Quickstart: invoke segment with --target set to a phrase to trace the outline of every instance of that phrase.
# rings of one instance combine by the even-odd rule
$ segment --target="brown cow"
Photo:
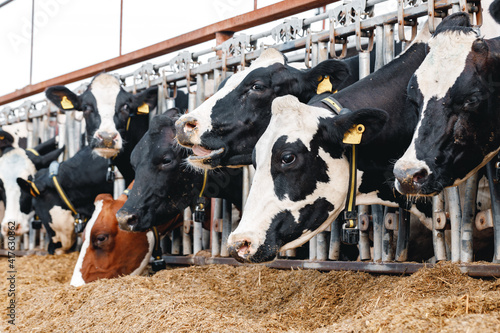
[[[110,194],[99,194],[95,200],[95,211],[88,223],[83,235],[83,244],[70,284],[74,286],[80,286],[99,279],[108,278],[113,278],[125,275],[140,275],[149,263],[155,244],[155,239],[153,231],[137,232],[129,232],[121,230],[115,217],[116,213],[123,205],[128,198],[124,193],[115,201]],[[163,234],[182,224],[182,215],[179,215],[167,223],[158,227],[159,234]]]

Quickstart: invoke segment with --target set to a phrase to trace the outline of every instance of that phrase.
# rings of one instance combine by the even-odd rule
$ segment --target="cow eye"
[[[90,105],[85,105],[83,108],[83,112],[86,114],[91,114],[89,113],[93,112],[93,107]]]
[[[252,85],[251,89],[255,91],[262,91],[264,90],[264,86],[261,84],[256,83]]]
[[[94,246],[96,247],[100,247],[109,239],[109,235],[107,234],[100,234],[98,235],[97,235],[94,242]]]
[[[477,96],[473,95],[471,96],[469,96],[464,102],[464,106],[468,108],[474,107],[478,105],[480,101],[480,100]]]
[[[284,153],[281,158],[282,165],[289,165],[296,161],[296,155],[292,153]]]
[[[170,164],[172,163],[172,159],[168,158],[169,157],[164,157],[162,160],[162,164],[165,166]]]
[[[120,109],[121,112],[128,114],[130,112],[130,108],[128,104],[124,104]]]

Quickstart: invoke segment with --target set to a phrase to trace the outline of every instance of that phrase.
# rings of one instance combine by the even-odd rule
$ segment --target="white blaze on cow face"
[[[472,46],[477,37],[476,33],[462,33],[458,31],[446,31],[435,36],[428,43],[430,51],[421,65],[414,75],[418,86],[419,92],[422,96],[422,100],[420,112],[420,118],[414,133],[412,141],[405,153],[395,164],[395,168],[404,169],[424,169],[429,175],[433,172],[425,162],[417,158],[416,143],[422,123],[426,117],[432,117],[428,108],[430,99],[438,100],[444,98],[463,72],[466,65],[466,60],[471,51]],[[395,186],[398,187],[397,181]]]
[[[223,87],[193,111],[179,118],[176,123],[180,123],[189,118],[195,119],[197,124],[193,134],[190,137],[190,143],[194,145],[201,145],[201,136],[212,129],[211,118],[212,110],[216,103],[227,95],[239,85],[249,73],[258,68],[264,68],[276,63],[284,64],[285,62],[283,55],[278,51],[272,48],[271,48],[264,51],[248,68],[233,75],[229,78]]]
[[[91,230],[101,211],[103,206],[103,200],[95,201],[95,209],[91,218],[88,222],[85,228],[84,235],[84,239],[77,262],[75,266],[70,285],[77,287],[84,285],[86,283],[83,279],[81,271],[83,262],[88,248],[89,248],[91,239]]]
[[[103,132],[107,133],[111,135],[116,135],[115,142],[113,149],[96,148],[96,152],[102,157],[107,158],[114,156],[122,149],[122,139],[116,127],[114,120],[115,111],[117,98],[121,88],[119,80],[114,76],[105,74],[101,74],[93,80],[89,88],[93,95],[96,101],[97,110],[99,114],[101,122],[98,129],[94,132],[94,138],[99,138]]]
[[[245,250],[249,256],[254,255],[261,246],[265,243],[267,234],[274,218],[283,211],[289,211],[297,224],[301,225],[300,210],[308,205],[312,205],[319,199],[324,199],[333,206],[333,210],[327,213],[329,217],[315,230],[304,230],[301,236],[282,246],[281,250],[294,248],[304,243],[319,232],[325,229],[344,207],[348,184],[349,175],[348,160],[343,156],[334,159],[320,147],[317,154],[327,165],[328,182],[317,181],[313,192],[307,195],[303,200],[292,201],[287,194],[281,200],[276,193],[275,183],[271,173],[272,163],[281,163],[273,158],[273,148],[277,140],[283,136],[287,136],[287,142],[293,142],[300,141],[309,151],[312,138],[318,131],[319,118],[333,118],[332,113],[325,109],[313,107],[300,103],[296,97],[286,96],[274,99],[272,107],[272,116],[269,126],[259,140],[255,148],[256,170],[248,200],[245,206],[243,215],[238,227],[228,238],[228,247],[240,241],[245,241],[250,244],[250,248]],[[361,171],[358,175],[358,182],[360,182],[362,174]],[[294,185],[299,188],[302,184],[298,183]],[[308,170],[305,172],[314,172],[314,170]]]
[[[63,208],[59,206],[54,206],[49,210],[50,218],[51,218],[50,225],[55,234],[52,238],[52,242],[55,243],[61,242],[61,247],[55,250],[55,254],[62,254],[67,252],[71,248],[74,243],[76,239],[76,235],[74,231],[74,218],[71,211]]]
[[[2,235],[6,236],[10,225],[14,224],[15,231],[16,235],[21,235],[28,232],[29,228],[28,224],[29,220],[29,215],[21,212],[20,205],[21,190],[16,181],[19,178],[28,179],[29,176],[34,176],[36,169],[34,164],[28,157],[23,149],[15,148],[4,154],[0,159],[0,180],[2,180],[5,192],[6,200],[5,214],[1,224],[2,226]]]

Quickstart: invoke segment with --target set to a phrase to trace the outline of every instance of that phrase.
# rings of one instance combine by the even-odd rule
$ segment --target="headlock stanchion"
[[[243,69],[260,55],[264,47],[273,47],[286,54],[289,61],[313,67],[325,59],[344,58],[350,54],[359,55],[359,77],[363,78],[370,73],[370,54],[376,45],[375,70],[394,59],[395,37],[406,46],[415,38],[418,17],[428,16],[431,32],[436,28],[438,21],[448,11],[469,11],[479,26],[482,22],[480,3],[458,0],[397,1],[397,11],[385,13],[373,13],[374,6],[388,1],[380,0],[362,1],[340,1],[329,10],[306,19],[288,19],[275,28],[252,35],[236,34],[230,31],[218,34],[222,41],[217,45],[197,52],[182,51],[166,63],[145,65],[131,73],[119,75],[125,89],[139,91],[153,85],[159,85],[158,106],[156,113],[151,109],[150,118],[174,106],[178,90],[187,91],[189,98],[189,110],[193,110],[214,93],[223,78]],[[404,206],[399,211],[381,206],[360,207],[356,213],[356,158],[363,131],[360,123],[346,134],[346,139],[357,137],[356,143],[349,143],[350,172],[349,189],[345,211],[329,228],[312,239],[305,249],[309,248],[309,259],[314,261],[317,268],[333,267],[341,257],[342,242],[358,244],[361,261],[369,260],[397,271],[398,265],[406,265],[410,224],[409,214]],[[434,249],[435,261],[447,260],[446,230],[451,224],[451,245],[448,250],[451,254],[448,258],[455,262],[469,262],[473,260],[472,223],[475,216],[475,194],[478,180],[468,180],[462,212],[458,189],[446,189],[446,202],[442,194],[433,198],[432,238]],[[205,243],[209,241],[212,259],[228,260],[228,253],[226,245],[228,236],[238,222],[232,220],[232,204],[215,198],[210,234],[202,229],[207,202],[201,195],[193,212],[188,207],[184,212],[184,223],[180,229],[171,233],[172,254],[192,255],[207,247]],[[62,132],[60,145],[68,146],[65,158],[71,157],[80,147],[82,113],[77,111],[61,114],[45,101],[24,103],[18,108],[0,110],[0,126],[26,120],[29,147],[34,147],[39,139],[43,141],[54,136],[57,130]],[[481,211],[482,227],[494,229],[495,237],[494,262],[500,262],[500,188],[495,179],[495,165],[489,164],[487,168],[492,201],[491,214]],[[243,208],[251,185],[253,167],[247,165],[243,172]],[[332,95],[322,101],[335,113],[341,113],[342,105]],[[29,249],[35,248],[36,223],[34,219],[30,226]],[[274,38],[275,44],[271,46],[259,44],[265,36]],[[372,269],[371,263],[342,263],[343,268],[364,264]],[[316,30],[311,26],[325,20],[324,30]],[[284,255],[294,258],[299,251],[288,250]],[[109,180],[114,176],[112,160],[110,161]],[[45,235],[39,235],[39,245],[44,247]],[[216,54],[206,62],[199,61],[202,57]],[[322,90],[330,80],[322,77]],[[83,223],[76,223],[77,232],[83,228]],[[187,261],[184,256],[170,261]],[[331,91],[331,87],[323,91]]]

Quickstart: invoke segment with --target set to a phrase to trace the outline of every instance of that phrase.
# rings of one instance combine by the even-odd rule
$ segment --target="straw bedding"
[[[276,270],[257,265],[240,267],[216,266],[170,268],[152,276],[128,277],[99,281],[77,288],[68,286],[77,254],[58,256],[31,256],[16,259],[17,276],[16,289],[18,295],[16,326],[9,325],[4,313],[0,328],[2,332],[240,332],[387,332],[401,331],[422,332],[500,332],[500,280],[471,278],[460,273],[457,267],[447,262],[431,269],[426,268],[411,276],[374,275],[355,272],[321,272],[309,270]],[[3,276],[0,294],[7,295],[7,282]],[[3,273],[7,270],[7,261],[4,257],[0,261]]]

